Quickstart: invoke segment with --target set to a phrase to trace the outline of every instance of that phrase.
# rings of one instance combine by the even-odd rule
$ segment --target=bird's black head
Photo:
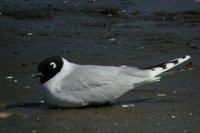
[[[57,56],[52,56],[54,57],[50,57],[44,60],[39,64],[38,69],[40,80],[41,83],[45,83],[46,82],[52,78],[59,72],[60,72],[60,71],[63,66],[63,61],[61,57]]]

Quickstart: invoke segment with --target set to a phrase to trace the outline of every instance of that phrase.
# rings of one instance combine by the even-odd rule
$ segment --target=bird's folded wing
[[[69,76],[65,77],[65,79],[62,79],[66,82],[63,82],[63,86],[67,87],[69,87],[65,89],[77,90],[84,89],[89,89],[93,88],[100,87],[107,85],[113,82],[115,79],[118,72],[117,69],[113,68],[112,69],[108,67],[94,66],[81,66],[73,71]]]
[[[72,95],[72,96],[88,102],[93,100],[101,102],[105,102],[120,96],[134,88],[134,85],[143,81],[147,80],[148,75],[147,77],[142,71],[138,72],[140,70],[136,70],[136,68],[125,68],[108,66],[80,66],[80,67],[76,69],[68,76],[64,78],[61,87],[62,85],[61,93],[68,96]]]
[[[65,77],[63,84],[63,89],[65,89],[75,91],[79,91],[82,89],[86,90],[87,89],[93,90],[98,89],[109,89],[113,87],[114,88],[118,89],[118,87],[125,88],[129,88],[131,89],[135,83],[142,82],[147,79],[151,76],[148,70],[141,70],[137,68],[133,67],[124,67],[104,66],[95,66],[89,65],[87,66],[82,66],[74,70],[70,75],[70,76]]]

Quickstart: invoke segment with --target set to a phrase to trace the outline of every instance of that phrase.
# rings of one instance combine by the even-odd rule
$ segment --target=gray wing
[[[123,67],[103,66],[99,66],[85,65],[83,66],[77,66],[71,74],[64,78],[61,87],[62,93],[65,93],[65,95],[72,95],[72,96],[80,99],[86,102],[90,102],[94,101],[100,103],[110,101],[122,95],[133,88],[134,84],[142,82],[149,78],[149,74],[147,70],[144,71],[137,68],[131,67]]]

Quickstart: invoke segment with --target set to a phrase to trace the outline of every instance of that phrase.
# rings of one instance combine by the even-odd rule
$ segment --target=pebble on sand
[[[110,42],[111,40],[111,42],[116,40],[116,39],[112,37],[112,38],[109,39]]]
[[[13,80],[13,82],[17,83],[19,81],[17,80]]]
[[[165,97],[167,95],[165,94],[157,94],[158,97]]]
[[[120,106],[124,108],[130,107],[134,107],[136,105],[132,104],[125,104],[123,105]]]
[[[8,112],[0,112],[0,118],[6,119],[7,118],[11,116],[12,115],[14,115],[12,113]]]
[[[13,79],[15,77],[11,76],[7,76],[6,79]]]
[[[32,33],[27,33],[27,36],[32,36],[34,34]]]
[[[26,86],[23,88],[28,89],[30,88],[30,86]]]
[[[36,130],[32,130],[32,133],[37,133],[37,131]]]
[[[40,103],[44,103],[43,99],[42,101],[41,99]]]
[[[38,117],[36,119],[38,123],[40,120],[40,118]]]
[[[174,118],[177,116],[173,115],[170,117]]]

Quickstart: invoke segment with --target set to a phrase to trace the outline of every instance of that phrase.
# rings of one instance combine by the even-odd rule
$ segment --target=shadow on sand
[[[118,101],[114,103],[107,102],[107,103],[95,105],[96,104],[91,104],[90,106],[78,107],[77,109],[93,108],[107,107],[112,106],[119,106],[133,104],[147,103],[151,103],[156,101],[151,98],[139,98],[141,99],[137,99],[126,101]],[[54,107],[51,106],[44,103],[43,103],[37,102],[39,103],[20,103],[10,104],[3,107],[7,109],[14,108],[21,108],[36,109],[66,109],[66,108]],[[71,109],[69,108],[67,108],[67,109]]]

